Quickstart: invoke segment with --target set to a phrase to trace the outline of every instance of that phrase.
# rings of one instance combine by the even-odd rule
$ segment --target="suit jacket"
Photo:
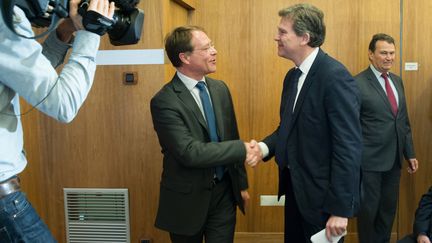
[[[304,219],[310,223],[317,225],[323,225],[327,219],[326,214],[347,217],[353,216],[358,207],[361,148],[361,131],[359,119],[360,99],[357,87],[352,77],[343,65],[320,50],[311,67],[298,97],[289,129],[288,137],[278,137],[280,125],[273,133],[263,140],[269,148],[269,155],[264,160],[270,159],[274,155],[278,139],[287,139],[287,161],[276,161],[281,172],[285,164],[289,165],[293,189],[299,209]],[[282,93],[280,113],[281,119],[285,109],[287,89],[287,83],[293,70],[292,68],[287,74],[284,83],[284,89]],[[280,173],[279,186],[279,196],[285,193],[286,189],[284,174]]]
[[[408,235],[396,243],[417,243],[417,238],[420,233],[427,235],[432,240],[432,187],[430,187],[427,193],[424,194],[420,200],[418,207],[415,213],[415,217],[413,227],[413,234]]]
[[[387,171],[391,169],[398,158],[401,164],[403,158],[415,158],[411,130],[407,110],[403,84],[401,78],[392,73],[389,75],[398,93],[398,112],[396,118],[392,113],[390,103],[384,90],[377,79],[372,70],[369,67],[355,77],[362,96],[361,113],[360,117],[361,121],[363,138],[363,144],[362,169],[366,171]]]
[[[430,238],[432,235],[432,187],[430,187],[427,193],[424,194],[421,199],[418,207],[415,214],[415,218],[413,228],[414,236],[417,237],[419,233],[423,233],[425,234]]]
[[[244,212],[240,191],[248,188],[244,162],[246,155],[244,143],[240,140],[231,95],[224,82],[206,77],[207,86],[211,97],[216,119],[218,134],[221,142],[211,142],[206,122],[196,102],[182,81],[175,75],[172,80],[161,89],[151,100],[151,111],[154,127],[159,139],[163,155],[163,170],[160,185],[160,192],[159,205],[155,226],[175,234],[190,235],[196,234],[203,226],[206,219],[212,191],[214,172],[214,168],[219,165],[225,165],[232,182],[232,187],[237,206]]]

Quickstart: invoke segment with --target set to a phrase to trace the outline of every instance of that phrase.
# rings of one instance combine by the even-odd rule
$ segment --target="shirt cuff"
[[[76,53],[83,56],[94,57],[96,56],[99,46],[100,40],[100,36],[94,33],[84,30],[77,30],[75,35],[75,39],[73,43],[73,53]]]
[[[269,152],[268,146],[264,143],[263,142],[259,142],[258,144],[261,150],[263,157],[264,158],[268,156]]]

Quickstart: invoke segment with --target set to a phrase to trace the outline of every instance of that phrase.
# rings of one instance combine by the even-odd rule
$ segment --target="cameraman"
[[[20,184],[17,175],[24,170],[27,163],[23,149],[23,135],[19,102],[19,95],[37,109],[61,122],[70,122],[76,115],[80,107],[83,103],[91,87],[96,68],[95,57],[100,41],[100,36],[83,29],[82,20],[77,11],[80,0],[70,0],[70,18],[64,20],[55,31],[51,32],[42,46],[37,41],[20,37],[8,29],[0,12],[0,242],[4,243],[13,242],[41,242],[45,243],[56,242],[47,227],[41,220],[20,189]],[[29,21],[21,9],[15,5],[14,10],[13,24],[17,33],[28,36],[32,36],[33,32]],[[94,11],[108,18],[112,19],[114,12],[114,2],[109,3],[108,0],[91,0],[87,11]],[[58,75],[54,68],[63,62],[65,55],[71,46],[72,51],[68,62]]]

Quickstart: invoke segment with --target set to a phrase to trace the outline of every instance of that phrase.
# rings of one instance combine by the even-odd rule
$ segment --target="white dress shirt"
[[[198,88],[196,86],[199,81],[206,83],[205,81],[205,77],[203,77],[203,79],[198,81],[187,76],[177,70],[177,74],[180,79],[190,92],[193,97],[195,100],[204,118],[205,121],[206,119],[206,118],[204,110],[201,99],[199,93],[200,92]],[[210,102],[212,106],[212,104],[211,97],[207,87],[207,92],[210,98]]]
[[[385,81],[383,77],[381,75],[383,74],[377,70],[371,63],[370,66],[370,67],[373,72],[375,75],[379,83],[383,89],[386,94],[387,94],[387,92],[385,86]],[[390,73],[387,73],[387,77],[389,81],[389,83],[393,91],[396,101],[397,105],[399,105],[399,102],[398,93],[389,74]]]

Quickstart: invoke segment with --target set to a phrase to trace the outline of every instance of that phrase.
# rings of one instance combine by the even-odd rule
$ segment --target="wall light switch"
[[[137,84],[138,80],[138,76],[137,72],[124,72],[123,75],[123,83],[127,85],[133,85]]]

